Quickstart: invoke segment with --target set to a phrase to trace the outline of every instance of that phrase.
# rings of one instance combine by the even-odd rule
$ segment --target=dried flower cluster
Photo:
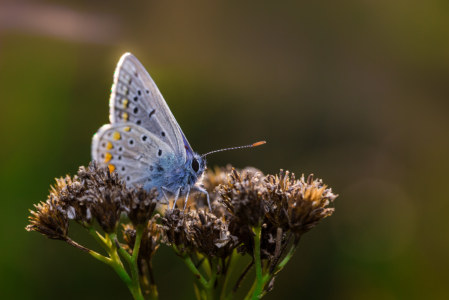
[[[140,245],[139,258],[147,260],[151,260],[156,251],[160,245],[160,241],[162,237],[162,231],[157,224],[157,220],[161,217],[157,213],[148,223],[144,230],[141,244]],[[135,243],[136,235],[136,231],[135,227],[131,224],[123,224],[123,236],[130,253],[132,253]]]
[[[31,231],[36,231],[44,235],[48,238],[53,239],[66,241],[68,238],[68,234],[69,224],[66,212],[64,211],[54,198],[50,198],[45,202],[35,205],[37,212],[31,211],[32,215],[29,217],[31,225],[26,226],[26,230]]]
[[[223,217],[219,218],[213,214],[200,211],[193,211],[185,213],[177,209],[172,210],[168,210],[165,215],[161,220],[162,226],[160,227],[164,230],[165,236],[163,241],[168,245],[174,244],[184,252],[189,252],[196,251],[209,257],[214,257],[227,258],[240,243],[236,236],[231,235],[229,228],[230,222]]]
[[[92,226],[93,220],[97,221],[103,231],[107,233],[115,232],[122,213],[126,213],[133,224],[145,224],[151,218],[157,203],[157,190],[146,191],[141,187],[128,189],[125,182],[120,179],[116,172],[110,173],[109,168],[101,168],[94,162],[87,168],[81,167],[73,179],[68,176],[56,180],[56,184],[51,189],[48,201],[37,206],[37,212],[33,212],[33,226],[26,229],[38,231],[50,238],[55,238],[45,232],[51,232],[52,226],[46,219],[50,218],[59,220],[60,228],[64,228],[66,237],[68,230],[68,219],[72,219],[86,227]]]
[[[138,273],[139,279],[127,283],[135,298],[140,292],[139,284],[143,286],[145,297],[157,299],[157,291],[153,274],[151,261],[161,242],[173,248],[189,267],[202,286],[197,288],[203,295],[209,295],[215,287],[218,276],[227,276],[226,271],[231,263],[233,253],[249,254],[253,259],[233,288],[233,294],[251,268],[256,267],[257,281],[251,297],[263,295],[273,288],[275,275],[285,264],[294,252],[302,235],[318,224],[320,220],[332,214],[335,209],[326,207],[337,197],[321,180],[312,177],[296,179],[294,174],[281,170],[278,175],[263,175],[258,169],[248,168],[240,172],[230,166],[207,171],[203,179],[203,185],[210,195],[212,212],[207,212],[207,204],[203,195],[189,197],[189,202],[193,204],[185,211],[178,209],[166,209],[162,217],[154,211],[162,206],[157,204],[158,193],[155,189],[148,191],[138,186],[130,188],[119,178],[116,172],[110,173],[109,168],[100,168],[94,161],[88,168],[80,167],[77,176],[57,179],[46,202],[35,205],[37,211],[31,211],[30,224],[25,228],[29,231],[37,231],[51,239],[63,240],[91,254],[101,261],[111,264],[125,282],[130,279],[118,258],[117,251],[129,261],[133,276]],[[109,260],[96,253],[77,244],[68,238],[69,219],[73,219],[88,230],[110,254]],[[190,257],[203,257],[199,264],[205,259],[212,271],[208,283],[196,268]],[[121,245],[116,238],[117,228],[122,221],[125,245]],[[92,228],[95,220],[105,233],[104,238]]]
[[[281,170],[279,176],[268,175],[264,180],[264,185],[266,189],[263,194],[266,202],[267,217],[274,226],[282,228],[284,230],[290,230],[299,235],[305,233],[317,225],[320,220],[332,214],[335,208],[326,208],[337,196],[332,193],[331,189],[327,188],[320,179],[313,180],[313,175],[308,176],[307,182],[303,175],[299,180],[295,180],[294,173],[290,178],[288,171],[284,172]]]

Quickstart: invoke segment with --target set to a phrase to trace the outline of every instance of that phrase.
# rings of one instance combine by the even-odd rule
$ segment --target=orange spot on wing
[[[113,134],[113,138],[114,140],[118,140],[122,137],[121,136],[119,132],[114,132]]]
[[[106,153],[105,156],[104,162],[107,163],[112,159],[112,155],[110,153]]]
[[[128,99],[124,99],[122,102],[123,104],[123,108],[127,108],[129,101]]]
[[[111,164],[108,165],[108,167],[111,174],[115,169],[115,166]]]

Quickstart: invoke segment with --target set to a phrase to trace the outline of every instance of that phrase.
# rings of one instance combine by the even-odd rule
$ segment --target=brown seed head
[[[161,228],[163,229],[164,235],[162,242],[170,246],[173,244],[177,246],[177,247],[182,246],[182,251],[190,251],[192,245],[189,237],[188,228],[186,217],[186,214],[182,211],[176,208],[172,210],[166,210],[165,214],[161,220]]]
[[[126,191],[124,197],[125,209],[129,218],[135,226],[140,225],[145,225],[149,220],[153,214],[157,204],[157,199],[158,193],[156,188],[149,191],[147,191],[140,186],[135,189],[131,189]]]
[[[263,183],[266,188],[264,198],[266,199],[267,217],[275,226],[290,230],[298,234],[302,234],[308,231],[315,226],[322,219],[332,214],[335,208],[325,208],[339,195],[334,195],[320,179],[313,180],[313,175],[310,175],[306,181],[303,175],[299,180],[295,180],[294,173],[290,179],[288,171],[284,173],[281,169],[279,176],[267,176]]]
[[[237,237],[232,235],[231,234],[228,229],[229,223],[224,218],[217,218],[214,214],[198,211],[194,211],[187,214],[187,220],[189,237],[197,251],[209,257],[216,257],[225,258],[232,254],[233,249],[240,243]]]
[[[254,173],[250,171],[244,171],[240,173],[234,169],[227,176],[227,184],[220,184],[215,190],[223,197],[218,201],[226,207],[229,212],[240,219],[246,224],[252,227],[259,226],[262,224],[265,214],[263,203],[262,192],[260,184],[260,180],[261,174],[258,172]]]
[[[139,258],[142,259],[151,260],[156,251],[159,247],[162,236],[162,230],[157,224],[157,220],[161,217],[157,213],[149,222],[143,233],[139,253]],[[131,254],[135,243],[136,231],[132,224],[123,225],[123,233],[124,239]]]
[[[36,231],[44,235],[48,238],[53,239],[67,241],[68,237],[69,221],[66,213],[58,203],[55,198],[50,198],[45,202],[35,205],[36,211],[29,210],[33,214],[29,218],[31,224],[26,227],[26,231]]]

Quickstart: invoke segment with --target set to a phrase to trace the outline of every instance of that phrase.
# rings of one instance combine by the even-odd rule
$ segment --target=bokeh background
[[[265,299],[446,299],[449,295],[448,183],[449,157],[449,3],[443,0],[311,1],[163,1],[147,0],[125,1],[10,1],[0,0],[0,291],[2,299],[131,299],[127,289],[111,269],[78,250],[58,241],[47,240],[38,234],[26,232],[28,211],[34,203],[45,200],[55,177],[76,173],[78,167],[89,163],[91,137],[108,119],[108,98],[115,64],[124,52],[131,52],[138,57],[155,80],[194,149],[199,153],[266,140],[264,147],[216,154],[208,158],[209,166],[232,164],[237,167],[254,166],[271,175],[283,168],[299,174],[313,173],[340,194],[335,203],[336,213],[302,238],[299,250],[277,279],[274,290]],[[194,299],[190,275],[184,264],[164,245],[155,256],[154,266],[161,299]],[[95,248],[95,243],[77,226],[72,226],[71,237],[82,244]]]

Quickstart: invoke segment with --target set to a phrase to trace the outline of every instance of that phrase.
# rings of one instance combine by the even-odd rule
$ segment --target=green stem
[[[110,258],[105,257],[101,255],[94,251],[90,250],[88,253],[100,261],[112,267],[127,286],[131,292],[133,288],[131,279],[123,266],[117,256],[110,253]]]
[[[126,250],[121,247],[118,243],[117,237],[115,233],[113,233],[106,235],[106,239],[109,243],[115,254],[118,258],[117,250],[125,259],[128,263],[130,267],[131,271],[132,287],[132,293],[135,299],[142,300],[144,299],[141,291],[138,264],[137,258],[144,229],[144,226],[140,225],[136,229],[136,237],[135,244],[133,248],[133,254],[132,256],[127,253]]]
[[[248,300],[251,299],[253,292],[256,286],[257,281],[255,280],[252,286],[244,299],[244,300]]]
[[[157,298],[158,300],[158,292],[156,284],[154,278],[152,268],[152,264],[150,260],[148,261],[147,262],[148,272],[150,280],[150,299],[156,300]]]
[[[84,226],[94,238],[108,253],[110,257],[107,258],[93,251],[87,252],[97,259],[111,266],[125,283],[133,295],[134,299],[139,300],[144,300],[140,289],[140,285],[138,273],[138,269],[136,273],[135,270],[137,267],[137,253],[135,260],[130,260],[131,256],[121,247],[116,245],[117,238],[116,233],[106,234],[104,237],[96,231],[92,225],[84,224]],[[119,250],[128,262],[130,265],[132,273],[132,277],[129,276],[120,259],[117,250]],[[140,229],[140,236],[138,236],[139,232],[139,227],[136,234],[136,244],[138,250],[143,231],[143,228]],[[122,253],[126,253],[126,256]]]
[[[214,288],[215,282],[217,278],[218,274],[218,267],[219,259],[217,258],[213,258],[211,262],[211,276],[207,285],[206,291],[207,297],[208,300],[211,300],[215,298],[214,292]]]
[[[85,227],[88,231],[94,238],[105,250],[109,252],[110,251],[110,247],[107,243],[105,238],[98,233],[94,228],[93,226],[85,226]]]
[[[143,298],[140,287],[140,281],[138,265],[138,255],[141,241],[144,229],[144,226],[140,225],[138,225],[136,229],[136,237],[135,244],[133,248],[132,259],[132,264],[130,264],[131,271],[134,290],[134,292],[137,296],[139,293],[143,300]]]
[[[274,274],[278,273],[288,262],[290,260],[297,248],[297,245],[293,245],[290,249],[288,253],[284,258],[278,265],[275,269],[273,273]]]
[[[172,246],[176,254],[183,259],[184,263],[186,264],[189,269],[197,279],[204,289],[206,290],[208,286],[208,283],[195,266],[195,265],[187,253],[182,254],[174,244]]]
[[[135,299],[139,299],[134,294],[133,289],[133,285],[132,280],[129,276],[126,270],[121,262],[119,257],[117,253],[115,252],[114,254],[110,255],[111,257],[112,262],[110,265],[116,272],[119,276],[125,283],[133,295]]]
[[[89,251],[88,253],[98,260],[106,264],[110,265],[112,261],[111,259],[104,256],[94,251]]]
[[[264,287],[273,277],[277,275],[277,273],[281,271],[285,265],[286,265],[293,255],[296,249],[297,249],[297,245],[293,245],[290,249],[290,251],[278,265],[275,269],[273,273],[268,272],[263,276],[262,281],[262,287]],[[254,293],[251,299],[261,299],[266,293],[267,292],[263,290],[259,293]]]
[[[254,300],[260,299],[258,297],[262,292],[264,286],[262,269],[261,260],[261,253],[260,249],[261,239],[261,233],[262,229],[261,226],[256,226],[258,227],[253,228],[255,234],[254,241],[254,258],[255,262],[256,278],[256,284],[255,289],[253,295],[251,299]]]
[[[222,286],[222,291],[220,297],[221,300],[227,299],[226,298],[226,289],[232,273],[236,264],[236,263],[241,255],[236,252],[238,251],[234,250],[231,256],[228,258],[229,262],[229,266],[227,270],[226,269],[226,274],[224,274],[225,277],[224,282]]]

